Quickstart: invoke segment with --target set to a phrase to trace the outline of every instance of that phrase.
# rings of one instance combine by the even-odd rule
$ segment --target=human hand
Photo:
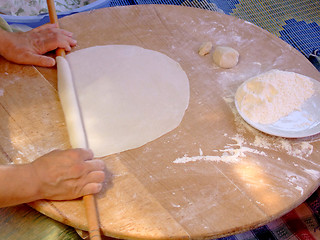
[[[56,24],[46,24],[31,30],[27,32],[17,32],[13,33],[2,30],[0,33],[1,40],[0,53],[6,59],[16,63],[23,64],[27,64],[40,66],[45,67],[51,67],[55,65],[55,59],[44,55],[43,54],[61,47],[67,51],[70,51],[72,47],[76,45],[76,41],[72,37],[72,33],[68,31],[58,28]]]
[[[105,163],[101,160],[92,160],[93,154],[91,150],[79,149],[71,149],[69,150],[55,150],[39,158],[31,163],[33,172],[34,182],[37,186],[39,196],[37,197],[38,199],[61,200],[68,200],[77,198],[86,195],[98,193],[101,189],[105,176]]]

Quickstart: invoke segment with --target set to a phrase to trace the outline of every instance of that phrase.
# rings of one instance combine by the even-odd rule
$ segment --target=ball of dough
[[[210,52],[212,48],[212,43],[210,42],[204,42],[200,47],[198,51],[198,53],[200,56],[204,56]]]
[[[237,65],[239,58],[239,52],[234,49],[230,47],[227,47],[219,46],[214,50],[213,55],[213,59],[214,63],[223,68],[231,68]]]

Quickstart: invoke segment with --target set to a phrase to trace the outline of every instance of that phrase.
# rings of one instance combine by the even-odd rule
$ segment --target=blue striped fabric
[[[320,44],[320,27],[316,22],[308,23],[304,21],[299,21],[299,22],[294,19],[290,19],[284,22],[287,24],[283,26],[283,30],[280,31],[280,38],[287,42],[301,52],[307,56],[309,56],[315,49],[319,48]]]
[[[227,237],[221,238],[218,240],[289,240],[316,240],[320,239],[320,188],[315,193],[302,204],[298,207],[282,217],[278,219],[273,221],[268,224],[244,233],[239,234]]]

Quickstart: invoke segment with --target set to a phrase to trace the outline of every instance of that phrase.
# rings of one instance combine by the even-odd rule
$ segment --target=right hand
[[[105,178],[105,165],[103,161],[96,159],[93,160],[93,154],[91,150],[81,149],[72,149],[68,150],[55,150],[37,159],[31,163],[35,178],[34,183],[38,185],[38,199],[61,200],[71,200],[86,195],[98,193],[102,188],[102,184]]]

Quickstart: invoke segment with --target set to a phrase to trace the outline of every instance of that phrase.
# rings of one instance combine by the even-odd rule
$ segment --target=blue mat
[[[110,6],[139,5],[140,4],[168,4],[189,6],[222,12],[229,15],[235,16],[250,22],[276,35],[298,50],[306,57],[320,70],[319,66],[320,58],[320,0],[306,0],[302,1],[290,0],[207,0],[122,0],[111,0]]]

